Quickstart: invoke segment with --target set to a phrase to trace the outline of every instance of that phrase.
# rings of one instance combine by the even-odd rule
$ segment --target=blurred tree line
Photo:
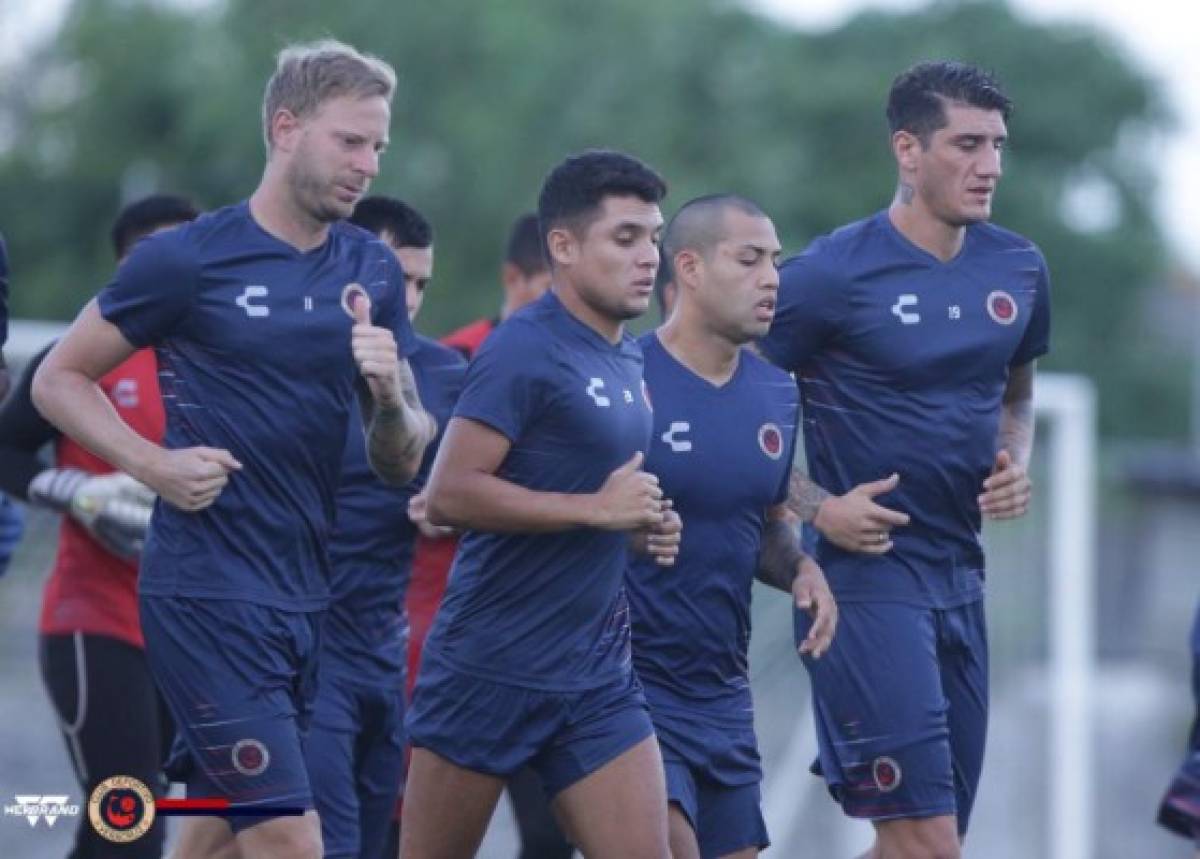
[[[332,5],[322,0],[235,0],[183,7],[146,0],[75,0],[57,34],[10,71],[0,90],[0,227],[9,239],[16,315],[67,319],[113,270],[107,227],[122,201],[155,190],[178,191],[216,208],[250,193],[262,169],[261,93],[277,50],[290,41],[332,35],[390,60],[400,75],[389,151],[373,190],[404,197],[429,215],[437,231],[435,284],[420,327],[435,334],[498,308],[498,260],[513,216],[533,207],[541,178],[565,153],[594,145],[626,149],[658,167],[672,186],[665,213],[697,194],[729,189],[758,200],[775,219],[786,249],[797,252],[814,236],[887,205],[896,181],[882,105],[893,76],[919,59],[946,57],[973,61],[997,72],[1017,104],[995,220],[1037,240],[1049,259],[1054,281],[1054,342],[1044,368],[1090,372],[1102,385],[1103,427],[1109,435],[1183,437],[1187,419],[1187,358],[1135,340],[1143,291],[1163,278],[1166,251],[1150,210],[1156,172],[1146,142],[1170,120],[1155,83],[1094,29],[1030,23],[997,0],[944,1],[912,13],[867,12],[826,33],[799,32],[723,0],[505,0],[440,0],[436,5],[360,0]],[[1085,229],[1069,213],[1096,208]]]

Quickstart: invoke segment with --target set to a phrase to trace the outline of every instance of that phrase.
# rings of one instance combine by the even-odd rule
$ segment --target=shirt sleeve
[[[37,410],[33,404],[31,394],[31,382],[34,374],[54,344],[50,344],[40,351],[25,367],[16,385],[0,407],[0,491],[28,501],[28,487],[35,476],[47,466],[38,456],[38,452],[44,445],[57,439],[60,433]]]
[[[510,320],[493,332],[470,363],[462,391],[455,407],[454,416],[472,419],[488,425],[516,444],[526,426],[540,413],[547,389],[543,374],[549,362],[544,333],[529,331],[531,324],[524,320]]]
[[[832,274],[818,247],[814,246],[802,254],[787,261],[780,267],[780,285],[775,316],[768,334],[759,343],[761,351],[769,361],[790,372],[795,372],[807,363],[812,356],[837,334],[845,315],[846,293],[840,279]]]
[[[1030,320],[1022,339],[1010,363],[1014,367],[1026,364],[1049,352],[1050,323],[1051,315],[1050,309],[1049,282],[1048,269],[1044,259],[1041,259],[1034,302]]]
[[[199,262],[181,237],[182,230],[173,230],[143,239],[119,267],[112,281],[99,292],[98,302],[101,315],[120,330],[123,336],[136,347],[141,348],[162,341],[185,318],[195,299],[199,283]]]

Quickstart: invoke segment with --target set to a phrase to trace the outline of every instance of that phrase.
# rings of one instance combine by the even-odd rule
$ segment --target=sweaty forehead
[[[658,204],[647,202],[633,195],[609,195],[602,199],[598,218],[595,223],[611,228],[621,225],[626,225],[653,231],[662,226],[663,218]]]
[[[946,125],[937,131],[942,135],[955,136],[966,134],[986,136],[1006,136],[1007,130],[1003,114],[998,110],[981,108],[958,102],[949,102],[945,106]]]

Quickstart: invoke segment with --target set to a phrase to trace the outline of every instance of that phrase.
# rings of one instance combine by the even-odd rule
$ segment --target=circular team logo
[[[772,459],[779,459],[783,452],[783,438],[779,427],[773,423],[767,423],[760,427],[758,434],[758,440],[760,447],[765,454]]]
[[[1004,325],[1011,325],[1018,317],[1018,306],[1010,294],[1001,290],[995,290],[988,295],[986,303],[988,313],[995,322]]]
[[[103,838],[113,843],[130,843],[143,836],[152,827],[155,817],[155,807],[153,795],[147,786],[137,779],[127,776],[113,776],[101,782],[91,793],[88,805],[89,819],[94,830]]]
[[[900,766],[892,757],[879,757],[872,762],[872,775],[877,788],[880,792],[887,793],[893,791],[900,785],[902,778]]]
[[[244,776],[258,776],[266,770],[270,761],[270,756],[266,747],[261,741],[254,739],[243,739],[234,744],[232,751],[232,760],[234,768]]]
[[[353,303],[358,295],[370,300],[365,288],[356,282],[350,282],[343,289],[341,297],[341,305],[344,311],[354,319]]]

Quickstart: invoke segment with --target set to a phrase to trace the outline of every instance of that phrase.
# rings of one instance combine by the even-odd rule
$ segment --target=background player
[[[171,717],[154,684],[146,658],[138,616],[136,588],[138,563],[153,500],[150,491],[59,432],[35,410],[30,393],[32,376],[49,350],[49,345],[32,359],[0,411],[0,491],[64,514],[55,562],[45,587],[39,625],[39,656],[43,680],[57,715],[72,765],[85,798],[103,780],[116,774],[136,777],[160,796],[164,787],[161,770],[175,733]],[[97,381],[99,387],[124,422],[151,442],[161,443],[165,423],[154,351],[142,348]],[[190,201],[161,194],[125,206],[114,223],[111,240],[119,263],[144,236],[194,219],[199,213]],[[113,849],[82,816],[78,822],[72,858],[103,857]],[[158,821],[146,835],[121,851],[129,857],[158,857],[163,849],[164,825]],[[48,444],[54,445],[54,465],[48,469],[37,454]]]
[[[454,331],[442,338],[442,342],[460,350],[468,359],[472,357],[490,333],[502,322],[518,310],[540,298],[550,286],[551,276],[543,247],[543,240],[536,213],[526,213],[519,216],[511,227],[501,272],[504,300],[498,316],[477,320]]]
[[[413,477],[432,431],[401,355],[413,350],[399,265],[387,245],[343,222],[376,173],[387,141],[394,73],[385,63],[329,41],[284,49],[266,90],[263,117],[268,156],[262,180],[251,198],[141,243],[46,358],[33,380],[34,403],[58,428],[160,494],[142,563],[139,608],[153,674],[172,710],[180,736],[178,765],[192,796],[215,796],[265,809],[262,816],[207,819],[186,833],[179,854],[194,855],[226,841],[231,825],[244,856],[317,857],[323,852],[301,745],[311,704],[322,613],[328,602],[327,543],[347,426],[357,385],[366,414],[368,459],[381,478],[400,486]],[[120,420],[94,383],[137,348],[157,344],[167,417],[165,448],[144,440]],[[279,815],[287,809],[310,809],[303,816]]]
[[[751,590],[754,577],[793,595],[797,605],[816,619],[800,650],[818,657],[829,645],[836,623],[836,608],[819,567],[799,550],[797,529],[785,505],[797,430],[798,394],[790,376],[742,347],[766,333],[774,312],[779,279],[775,266],[780,247],[772,222],[754,203],[734,195],[698,198],[684,205],[672,220],[663,239],[664,257],[672,262],[674,307],[663,327],[642,337],[646,383],[654,409],[654,427],[645,467],[657,476],[688,528],[674,570],[664,571],[645,558],[632,557],[628,578],[634,664],[645,690],[664,760],[668,796],[671,852],[674,859],[755,855],[770,842],[760,808],[761,769],[754,728],[748,661]]]
[[[325,857],[395,857],[399,845],[385,849],[390,821],[403,784],[405,745],[403,731],[407,626],[404,605],[417,530],[407,515],[408,502],[427,477],[437,441],[429,446],[417,478],[402,488],[387,485],[372,472],[367,459],[362,421],[352,413],[347,435],[337,505],[337,522],[330,543],[332,601],[326,623],[312,730],[305,751],[322,828]],[[414,323],[433,273],[433,230],[423,215],[402,201],[387,197],[368,197],[359,202],[350,221],[381,238],[396,255],[404,271],[408,317]],[[417,337],[417,348],[408,358],[423,406],[442,428],[447,424],[467,366],[459,353],[428,338]]]
[[[969,820],[982,762],[987,714],[987,668],[980,514],[1003,519],[1024,514],[1031,495],[1026,471],[1033,439],[1032,394],[1035,359],[1047,350],[1049,329],[1048,276],[1042,255],[1028,240],[987,223],[1000,171],[1010,103],[992,78],[974,67],[945,61],[917,65],[895,79],[887,108],[900,180],[890,208],[819,239],[783,267],[779,309],[762,351],[801,382],[808,462],[815,481],[835,492],[897,472],[901,480],[887,502],[912,516],[912,524],[891,537],[895,547],[883,555],[853,555],[822,539],[817,553],[840,607],[839,635],[824,660],[806,662],[812,678],[820,744],[820,769],[848,815],[873,819],[877,838],[872,857],[957,857]],[[797,614],[797,636],[806,634],[808,618]],[[881,529],[874,541],[887,545],[890,536]]]
[[[596,151],[570,157],[549,173],[539,196],[539,214],[556,282],[550,292],[499,327],[476,356],[434,468],[429,489],[429,520],[466,529],[447,593],[426,646],[407,727],[414,747],[404,808],[401,855],[407,858],[473,856],[507,778],[530,763],[539,773],[571,838],[588,857],[663,858],[668,854],[661,761],[641,690],[628,662],[628,612],[623,590],[628,531],[662,526],[665,518],[658,482],[639,468],[650,430],[650,412],[642,390],[640,349],[623,331],[623,322],[646,311],[658,262],[659,205],[666,187],[652,169],[621,153]],[[664,539],[674,554],[678,531]]]

